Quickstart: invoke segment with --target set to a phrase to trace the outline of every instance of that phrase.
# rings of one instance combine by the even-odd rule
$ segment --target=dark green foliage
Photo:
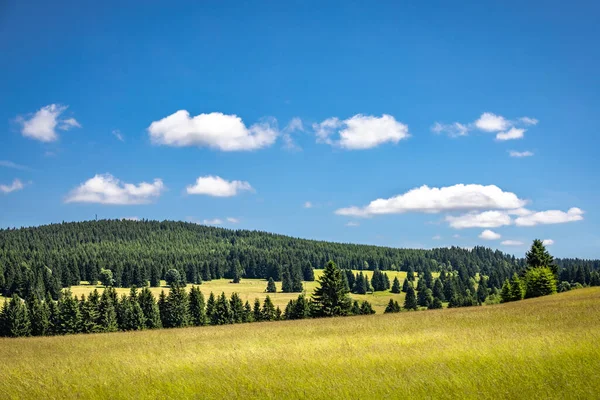
[[[351,315],[360,315],[360,306],[358,301],[356,300],[355,299],[352,303],[352,306],[350,312]]]
[[[385,313],[396,313],[400,312],[400,306],[396,300],[390,299],[390,300],[384,312]]]
[[[406,295],[403,308],[407,310],[417,310],[418,308],[417,300],[414,288],[413,288],[412,284],[409,284],[406,294]]]
[[[114,283],[113,273],[110,269],[106,269],[102,268],[99,273],[99,279],[102,285],[106,287],[112,286]]]
[[[439,279],[435,279],[435,281],[433,285],[432,293],[434,298],[437,298],[444,302],[445,298],[444,291],[444,286],[440,277]]]
[[[253,319],[255,322],[259,322],[263,321],[263,316],[262,314],[260,301],[257,297],[254,302],[253,311]]]
[[[389,280],[388,278],[386,282],[386,276],[378,269],[373,270],[373,275],[371,280],[371,284],[373,288],[373,291],[384,291],[388,289],[389,287]]]
[[[600,273],[597,271],[595,271],[590,274],[590,286],[600,286]]]
[[[98,309],[98,318],[100,330],[104,332],[113,332],[118,330],[117,318],[116,313],[114,301],[111,295],[109,290],[105,290],[100,298]]]
[[[254,322],[253,310],[248,301],[246,301],[246,303],[244,305],[244,313],[243,322],[245,323]]]
[[[408,290],[409,284],[408,278],[405,278],[404,282],[403,280],[402,292],[405,292],[405,294]]]
[[[200,290],[197,286],[193,286],[190,291],[189,296],[189,305],[190,323],[195,326],[201,326],[206,324],[207,320],[205,306],[205,301],[204,296]]]
[[[181,275],[177,269],[172,268],[168,270],[165,276],[166,285],[171,286],[175,284],[180,284],[182,283],[181,279]]]
[[[189,325],[190,321],[188,300],[188,296],[185,290],[182,286],[174,284],[172,285],[166,298],[166,305],[165,309],[166,315],[163,315],[163,310],[160,310],[161,314],[161,319],[164,327],[169,328],[184,327]]]
[[[552,272],[558,277],[558,268],[554,263],[554,259],[548,252],[543,244],[542,240],[535,239],[530,250],[526,254],[526,261],[528,268],[532,268],[545,267],[551,268]]]
[[[263,306],[261,312],[263,321],[272,321],[276,319],[276,310],[269,296],[267,295],[264,301]]]
[[[153,287],[160,287],[161,284],[159,267],[156,265],[152,265],[150,269],[150,286]]]
[[[557,292],[555,276],[552,270],[547,267],[540,267],[536,268],[532,268],[527,271],[524,278],[526,287],[525,292],[525,298],[530,298],[543,296],[552,294]]]
[[[159,308],[154,296],[150,290],[145,286],[140,292],[138,296],[138,302],[143,313],[144,317],[144,327],[148,329],[153,329],[162,327]]]
[[[563,281],[558,285],[557,290],[559,293],[568,291],[572,289],[570,283],[566,281]]]
[[[425,288],[418,292],[417,300],[417,304],[422,307],[427,307],[427,308],[432,304],[434,299],[432,294],[432,290],[426,287]]]
[[[31,295],[27,303],[29,314],[31,331],[31,335],[36,336],[44,336],[50,334],[50,310],[48,304],[44,301],[40,301],[37,296]]]
[[[364,275],[362,271],[358,274],[357,274],[354,280],[354,284],[352,288],[352,293],[359,294],[365,294],[367,293],[369,288],[368,277]]]
[[[347,315],[350,311],[351,305],[351,301],[344,283],[341,270],[336,265],[333,261],[329,261],[325,267],[322,275],[318,281],[318,285],[313,294],[313,301],[315,304],[315,315],[325,317]]]
[[[271,276],[268,281],[267,287],[266,290],[267,293],[276,293],[276,291],[277,291],[275,282]]]
[[[231,307],[229,302],[223,291],[222,293],[218,298],[216,302],[214,311],[211,316],[211,325],[222,325],[229,324],[233,323],[233,317]]]
[[[314,270],[312,265],[310,261],[307,261],[304,265],[303,270],[302,268],[303,276],[303,280],[309,282],[311,282],[315,280]]]
[[[397,275],[394,279],[391,289],[391,293],[398,294],[401,292],[401,289],[399,281]]]
[[[412,267],[409,267],[408,271],[407,269],[407,275],[406,279],[410,282],[414,282],[415,280],[415,276],[414,271]]]
[[[432,303],[429,307],[429,309],[442,309],[443,307],[442,301],[439,298],[435,297]]]
[[[81,315],[77,298],[73,296],[70,290],[65,290],[62,296],[58,301],[58,312],[57,325],[55,329],[55,334],[73,334],[81,331]]]
[[[297,319],[304,319],[310,317],[310,304],[308,300],[304,295],[300,295],[297,300],[291,300],[286,307],[284,314],[284,319],[288,319],[292,320]]]
[[[15,337],[29,336],[31,332],[31,328],[28,309],[24,301],[20,299],[18,295],[14,294],[9,302],[5,302],[2,310],[0,313],[0,333],[2,336]]]
[[[486,279],[482,276],[481,275],[479,282],[476,294],[479,305],[483,304],[487,298],[489,294],[489,291],[487,287],[487,283]]]
[[[213,293],[211,292],[206,303],[206,315],[207,321],[211,321],[212,320],[212,316],[215,310],[216,304],[216,299]]]
[[[372,306],[369,302],[365,300],[366,301],[362,301],[360,307],[360,314],[363,315],[368,315],[375,314],[375,312],[372,307]]]
[[[244,305],[241,299],[237,293],[232,293],[230,300],[230,306],[232,315],[232,319],[233,323],[240,323],[244,322],[244,316],[245,312],[244,309]]]
[[[82,295],[79,304],[80,311],[81,317],[81,333],[92,333],[101,332],[100,327],[98,324],[99,316],[98,307],[98,303],[93,300],[91,301],[86,299],[84,295]],[[95,292],[95,296],[99,296],[96,290]],[[92,298],[93,294],[89,296]]]
[[[302,277],[302,272],[299,266],[293,266],[289,265],[282,268],[282,292],[288,293],[299,292],[303,291]]]
[[[235,260],[233,264],[232,271],[232,283],[238,283],[242,280],[241,279],[243,272],[241,265],[239,261],[240,260]]]

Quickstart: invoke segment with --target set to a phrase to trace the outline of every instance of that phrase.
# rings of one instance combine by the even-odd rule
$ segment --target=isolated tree
[[[553,268],[554,260],[553,258],[546,249],[542,241],[543,240],[535,239],[530,249],[526,254],[526,262],[529,268],[546,267]]]
[[[102,285],[106,287],[112,286],[114,283],[113,274],[112,270],[102,268],[99,275],[99,279]]]
[[[201,326],[206,324],[206,318],[205,301],[204,296],[200,290],[197,286],[193,286],[190,291],[189,296],[189,305],[190,323],[195,326]]]
[[[398,294],[401,292],[400,282],[399,281],[397,276],[396,276],[393,281],[393,283],[391,289],[391,293]]]
[[[417,300],[414,288],[413,288],[412,284],[409,284],[406,294],[406,295],[403,308],[407,310],[417,310],[418,308]]]
[[[318,280],[318,285],[313,294],[313,301],[315,305],[315,312],[317,316],[330,316],[347,315],[351,307],[351,302],[347,289],[344,284],[341,271],[333,261],[329,261],[326,265],[323,271],[323,275]]]
[[[544,296],[558,292],[557,291],[555,276],[552,270],[546,267],[544,268],[539,267],[537,268],[533,268],[527,271],[524,278],[526,287],[525,292],[525,298],[530,298]]]
[[[170,268],[167,272],[165,276],[165,280],[167,285],[170,286],[177,284],[177,285],[181,283],[181,276],[178,270],[174,268]]]
[[[239,261],[240,260],[236,260],[233,265],[232,276],[232,283],[240,283],[243,272],[241,265]]]
[[[275,282],[272,277],[269,277],[269,278],[266,290],[267,293],[276,293],[277,290]]]
[[[400,306],[396,300],[390,299],[384,313],[396,313],[400,312]]]

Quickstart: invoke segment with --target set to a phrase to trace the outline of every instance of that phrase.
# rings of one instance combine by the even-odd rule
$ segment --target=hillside
[[[6,398],[130,398],[134,392],[137,398],[176,398],[200,396],[204,398],[329,398],[405,398],[595,398],[600,391],[600,288],[588,288],[535,299],[493,306],[355,317],[122,333],[17,339],[0,339],[0,394]]]

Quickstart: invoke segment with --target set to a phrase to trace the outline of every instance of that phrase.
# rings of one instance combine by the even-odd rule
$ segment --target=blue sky
[[[522,256],[533,238],[552,239],[551,252],[557,256],[600,258],[598,163],[597,159],[600,94],[599,4],[591,2],[431,2],[402,6],[391,2],[197,2],[181,3],[55,2],[23,3],[14,1],[0,5],[0,138],[0,227],[9,227],[98,218],[136,217],[214,223],[225,227],[255,229],[309,238],[404,247],[487,246]]]

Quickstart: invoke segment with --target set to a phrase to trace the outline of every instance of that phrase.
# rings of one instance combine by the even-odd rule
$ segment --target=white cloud
[[[223,222],[222,220],[218,218],[213,218],[215,219],[205,219],[203,220],[203,224],[208,225],[219,225],[223,224]]]
[[[22,124],[22,128],[21,132],[23,136],[32,138],[44,142],[50,142],[55,141],[59,138],[56,132],[56,128],[66,130],[75,127],[82,127],[74,118],[63,119],[59,119],[60,115],[67,109],[67,106],[56,104],[51,104],[40,108],[31,118],[27,119],[18,116],[17,121]]]
[[[473,228],[494,228],[511,224],[511,218],[505,211],[486,211],[481,213],[473,212],[458,216],[448,216],[444,219],[449,223],[451,227],[456,229]]]
[[[484,112],[476,122],[475,120],[475,126],[479,129],[483,131],[490,132],[494,132],[506,130],[511,124],[510,122],[503,117],[489,112]]]
[[[442,239],[441,235],[436,235],[432,237],[432,240],[440,240]]]
[[[207,147],[224,151],[243,151],[254,150],[270,146],[274,143],[278,135],[275,119],[246,127],[241,118],[236,115],[228,115],[218,112],[214,112],[207,114],[200,114],[191,118],[188,111],[180,110],[160,120],[152,122],[148,129],[151,140],[155,144],[180,147],[189,146]]]
[[[556,242],[552,239],[545,239],[542,241],[543,245],[548,246],[552,245]]]
[[[239,223],[239,219],[232,217],[228,217],[226,218],[227,222],[234,224],[235,224]]]
[[[506,210],[507,214],[511,215],[524,216],[529,215],[533,213],[534,212],[525,208],[517,208],[519,209]]]
[[[299,131],[301,132],[304,131],[304,127],[303,123],[301,119],[295,116],[282,131],[282,139],[284,143],[284,147],[285,149],[298,151],[302,149],[294,142],[292,136],[293,133]]]
[[[438,188],[431,188],[425,185],[388,199],[378,199],[371,202],[366,207],[349,207],[336,210],[336,214],[341,215],[366,217],[374,215],[389,214],[396,214],[408,212],[435,213],[446,211],[475,210],[488,209],[512,209],[519,208],[526,204],[525,200],[520,199],[513,193],[503,191],[495,185],[486,186],[475,184],[458,184],[453,186]]]
[[[312,208],[313,206],[312,202],[308,201],[306,201],[303,206],[305,208]]]
[[[149,203],[163,192],[165,188],[161,179],[155,179],[152,183],[142,182],[137,185],[123,182],[109,174],[97,174],[92,178],[83,183],[69,193],[65,201],[67,203],[94,203],[114,205],[121,205],[144,204]]]
[[[0,192],[7,194],[12,192],[21,190],[24,188],[24,184],[18,179],[14,179],[12,183],[13,184],[8,185],[0,184]]]
[[[114,130],[112,130],[112,135],[116,137],[119,141],[123,142],[124,140],[124,138],[120,131],[121,130],[116,129]]]
[[[539,121],[537,119],[528,117],[522,117],[518,120],[523,124],[526,125],[537,125],[537,124]]]
[[[525,244],[521,241],[515,240],[505,240],[501,242],[502,245],[507,246],[522,246]]]
[[[383,114],[381,117],[358,114],[348,119],[342,121],[335,117],[327,119],[320,123],[313,124],[313,129],[317,137],[317,142],[338,146],[345,149],[352,150],[358,150],[374,148],[385,143],[396,143],[409,137],[408,126],[398,121],[391,115]],[[331,136],[337,133],[340,139],[332,139]]]
[[[526,157],[530,157],[534,155],[534,153],[530,151],[525,151],[521,152],[512,150],[509,153],[510,157],[515,157],[519,158]]]
[[[572,207],[566,212],[558,210],[552,210],[537,212],[533,212],[528,215],[526,215],[516,218],[515,223],[518,226],[534,226],[540,224],[554,224],[571,222],[583,220],[583,216],[584,212],[580,209],[576,207]]]
[[[451,124],[444,124],[436,122],[432,128],[431,128],[433,132],[439,134],[444,133],[451,137],[457,137],[464,136],[468,135],[469,127],[460,123],[456,122]]]
[[[10,168],[27,171],[31,170],[29,167],[14,163],[14,162],[6,160],[0,160],[0,166]]]
[[[499,132],[496,136],[496,140],[501,141],[520,139],[524,137],[524,132],[527,130],[513,127],[508,130],[509,131],[503,132]]]
[[[345,224],[345,226],[350,227],[358,227],[360,224],[357,222],[353,221],[349,221],[349,222]]]
[[[484,230],[478,237],[481,239],[488,240],[497,240],[501,238],[501,235],[495,232],[488,229]]]
[[[187,186],[186,190],[188,194],[207,195],[217,197],[230,197],[238,195],[241,191],[253,191],[252,187],[248,182],[236,180],[232,181],[228,181],[218,176],[205,176],[197,178],[195,184]]]

